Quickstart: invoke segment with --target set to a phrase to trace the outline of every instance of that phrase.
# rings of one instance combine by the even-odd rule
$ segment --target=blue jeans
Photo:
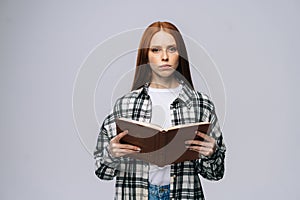
[[[169,200],[170,192],[170,185],[166,185],[162,186],[153,185],[149,183],[149,188],[148,195],[149,193],[148,197],[149,196],[148,200]]]

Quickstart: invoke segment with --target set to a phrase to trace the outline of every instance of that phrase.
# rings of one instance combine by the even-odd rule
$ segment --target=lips
[[[171,65],[168,65],[167,64],[159,66],[160,69],[170,69],[171,67]]]

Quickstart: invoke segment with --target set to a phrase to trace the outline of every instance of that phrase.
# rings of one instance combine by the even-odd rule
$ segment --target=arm
[[[212,125],[210,131],[208,132],[208,136],[214,139],[215,144],[215,148],[213,154],[208,156],[204,155],[200,155],[201,160],[200,158],[197,164],[197,169],[200,174],[205,178],[209,180],[219,180],[223,178],[225,169],[224,163],[225,157],[225,153],[226,149],[225,145],[216,114],[215,115],[215,110],[213,109],[210,116],[210,121]]]
[[[104,121],[100,130],[100,131],[97,142],[96,149],[94,152],[94,157],[96,161],[96,169],[95,174],[101,179],[108,180],[112,180],[116,174],[116,170],[118,167],[120,163],[120,159],[119,158],[115,158],[110,155],[108,147],[109,145],[110,140],[113,136],[113,130],[114,132],[113,124],[114,122],[113,115],[109,115]]]
[[[214,108],[209,112],[208,119],[211,123],[211,126],[207,134],[202,133],[200,132],[196,132],[198,136],[202,137],[204,139],[203,141],[195,140],[186,141],[186,144],[189,145],[193,144],[193,146],[186,146],[191,150],[198,152],[200,156],[200,159],[196,161],[196,171],[201,174],[205,178],[211,180],[220,180],[224,175],[224,163],[226,147],[223,141],[222,133],[219,126],[216,114]],[[211,105],[213,105],[211,101]]]
[[[120,164],[124,160],[123,156],[130,154],[139,152],[141,148],[131,145],[125,144],[121,144],[120,141],[128,132],[127,130],[116,135],[115,126],[114,121],[113,124],[111,122],[107,129],[105,127],[106,119],[101,128],[97,143],[96,150],[94,154],[96,161],[96,169],[95,174],[101,179],[108,180],[112,180],[116,174],[118,168]],[[110,129],[110,132],[106,131]]]

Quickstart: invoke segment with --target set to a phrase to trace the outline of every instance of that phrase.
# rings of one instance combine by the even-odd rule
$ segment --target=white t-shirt
[[[181,84],[178,87],[174,88],[167,89],[163,89],[153,88],[149,87],[148,92],[150,96],[152,104],[152,114],[151,123],[160,125],[161,127],[166,128],[172,126],[171,121],[170,105],[178,96],[182,88]],[[171,166],[167,165],[163,167],[159,167],[156,165],[150,164],[149,178],[149,182],[154,185],[166,185],[170,184],[170,170]]]

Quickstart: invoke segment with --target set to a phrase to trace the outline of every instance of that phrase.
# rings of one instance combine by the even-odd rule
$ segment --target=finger
[[[196,152],[200,154],[205,156],[209,156],[213,154],[214,152],[214,150],[210,148],[202,147],[194,147],[195,146],[188,148],[188,149]]]
[[[204,151],[207,152],[205,151],[210,151],[211,148],[204,147],[200,146],[191,146],[187,147],[189,150],[196,151],[197,152]]]
[[[188,140],[184,142],[186,143],[184,144],[189,145],[194,145],[207,147],[209,148],[213,148],[214,146],[214,144],[210,142],[201,141],[197,140]]]
[[[112,149],[112,153],[116,154],[119,153],[129,153],[136,152],[136,153],[140,151],[138,151],[127,149]]]
[[[113,150],[112,155],[115,157],[119,157],[131,154],[138,153],[140,153],[138,151],[123,149],[118,149],[114,151]]]
[[[196,134],[205,140],[210,142],[214,142],[216,140],[214,138],[206,134],[199,131],[196,131]]]
[[[133,145],[125,144],[116,143],[112,143],[111,146],[111,148],[116,149],[126,149],[130,150],[139,151],[142,149],[138,147]]]
[[[127,133],[128,135],[128,130],[126,130],[122,132],[117,135],[113,138],[111,140],[112,142],[116,142],[119,143],[120,139],[123,138]]]
[[[197,145],[201,146],[201,141],[195,140],[189,140],[185,141],[185,144],[188,145]]]
[[[208,135],[198,131],[197,135],[205,139],[204,140],[204,141],[201,142],[201,145],[204,146],[208,147],[213,149],[214,152],[216,148],[216,142],[215,138],[212,137]]]

